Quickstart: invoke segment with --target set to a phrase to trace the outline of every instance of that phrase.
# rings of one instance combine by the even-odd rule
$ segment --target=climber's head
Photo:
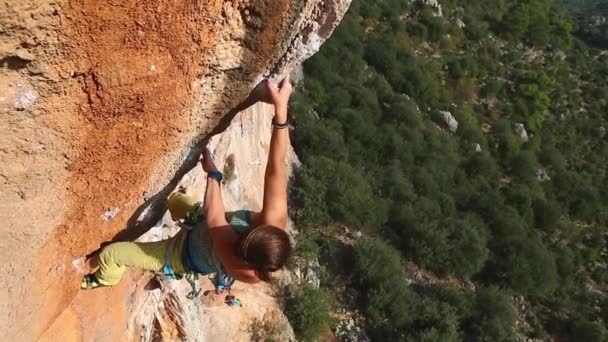
[[[269,281],[269,274],[284,267],[291,253],[292,249],[288,235],[283,229],[270,225],[261,225],[250,230],[241,236],[238,246],[238,252],[245,262],[254,268],[259,278],[265,281]]]

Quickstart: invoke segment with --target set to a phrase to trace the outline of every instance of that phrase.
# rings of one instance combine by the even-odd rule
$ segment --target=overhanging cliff
[[[135,308],[125,305],[138,289],[128,280],[111,292],[96,292],[84,299],[77,291],[83,268],[83,257],[100,247],[102,243],[118,239],[133,239],[143,234],[162,217],[165,207],[165,197],[195,164],[202,145],[211,135],[223,131],[232,116],[252,103],[249,93],[264,77],[277,77],[309,57],[331,33],[348,8],[350,0],[222,1],[54,1],[10,0],[4,2],[0,18],[0,144],[1,216],[4,222],[0,234],[3,268],[0,285],[4,289],[0,308],[5,317],[0,328],[5,339],[31,340],[43,338],[116,340]],[[96,313],[95,329],[89,329],[81,317]]]

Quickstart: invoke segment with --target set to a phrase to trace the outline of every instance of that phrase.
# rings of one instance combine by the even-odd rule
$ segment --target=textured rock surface
[[[418,3],[428,6],[434,9],[435,11],[435,15],[440,16],[440,17],[443,16],[443,12],[442,7],[439,1],[437,0],[418,0]]]
[[[449,132],[455,133],[458,129],[459,124],[451,112],[447,111],[440,111],[438,112],[444,125],[451,131]]]
[[[244,305],[240,308],[231,308],[224,304],[222,296],[217,296],[212,292],[213,288],[211,281],[204,276],[199,282],[202,287],[200,298],[191,301],[185,297],[191,289],[186,281],[168,282],[161,277],[156,278],[147,273],[138,281],[136,287],[148,287],[149,291],[133,291],[131,303],[137,309],[132,310],[127,322],[129,339],[149,341],[156,336],[162,336],[164,340],[211,341],[250,341],[250,325],[255,320],[263,321],[269,317],[274,317],[274,324],[282,323],[289,330],[288,323],[281,310],[280,302],[281,294],[267,284],[258,284],[254,286],[237,283],[232,292]],[[262,203],[262,188],[265,164],[267,156],[271,130],[272,107],[264,104],[256,104],[238,115],[227,130],[210,141],[209,146],[218,165],[226,175],[230,174],[223,186],[223,195],[227,210],[247,209],[260,210]],[[195,167],[179,183],[189,194],[201,200],[204,194],[205,176],[200,167]],[[158,224],[141,237],[139,241],[156,241],[173,235],[178,231],[167,213]],[[298,162],[292,150],[288,156],[289,166]]]
[[[522,123],[515,123],[514,126],[514,131],[515,133],[519,138],[522,142],[526,142],[529,140],[529,136],[524,124]]]
[[[4,222],[0,231],[2,267],[0,309],[4,318],[0,326],[2,340],[123,340],[125,331],[139,331],[132,319],[133,311],[146,308],[128,304],[138,302],[140,293],[156,297],[141,284],[141,274],[133,272],[118,287],[83,293],[78,291],[79,278],[87,269],[84,256],[108,241],[134,239],[149,230],[163,216],[166,196],[194,165],[202,144],[210,135],[221,132],[236,113],[250,104],[246,95],[266,76],[277,76],[308,57],[329,35],[348,7],[349,0],[215,1],[166,0],[136,1],[57,1],[9,0],[3,2],[0,14],[0,193],[0,216]],[[179,305],[165,297],[159,296],[165,306]]]

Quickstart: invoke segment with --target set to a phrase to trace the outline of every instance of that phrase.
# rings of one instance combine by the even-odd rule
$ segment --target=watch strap
[[[217,171],[210,171],[212,172],[208,172],[208,177],[214,178],[215,179],[219,182],[222,182],[223,178],[223,174],[221,172]]]

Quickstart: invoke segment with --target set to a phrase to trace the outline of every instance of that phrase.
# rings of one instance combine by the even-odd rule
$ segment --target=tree
[[[572,278],[577,268],[579,263],[575,254],[571,248],[567,246],[556,246],[554,253],[557,268],[560,279],[565,280]]]
[[[298,152],[302,155],[309,155],[330,157],[337,160],[346,160],[348,152],[344,142],[343,131],[341,123],[333,119],[325,120],[298,118],[298,124],[301,129],[297,133],[294,140],[298,147]]]
[[[536,155],[531,151],[524,150],[519,153],[515,156],[511,162],[511,166],[513,175],[518,177],[525,181],[532,181],[535,179],[537,170],[539,169],[539,164],[536,158]]]
[[[542,314],[537,312],[539,337],[545,327],[551,335],[561,334],[551,322],[575,316],[592,323],[604,324],[597,316],[597,297],[579,285],[591,279],[604,287],[608,274],[598,265],[606,238],[594,230],[608,223],[608,186],[605,163],[608,157],[608,145],[605,139],[608,79],[608,56],[586,45],[606,29],[577,28],[577,40],[571,45],[571,20],[549,0],[510,0],[442,2],[444,17],[434,17],[426,6],[405,0],[355,0],[344,20],[318,54],[305,63],[305,79],[294,107],[294,145],[303,165],[295,181],[297,223],[299,227],[345,225],[379,234],[391,241],[391,245],[381,241],[356,243],[354,278],[360,294],[360,308],[368,318],[367,334],[374,340],[400,341],[415,340],[507,341],[514,334],[510,298],[500,291],[465,300],[466,295],[440,295],[421,285],[409,286],[401,263],[405,256],[430,271],[473,277],[485,286],[500,286],[516,295],[528,296],[534,307],[543,305]],[[451,110],[460,124],[455,134],[447,134],[428,117],[436,110]],[[514,133],[515,122],[524,123],[530,135],[526,142]],[[321,249],[321,262],[334,256],[330,242]],[[542,166],[552,179],[538,181],[537,172]],[[594,8],[582,13],[587,19],[599,12]]]
[[[412,329],[408,329],[407,334],[407,340],[412,342],[419,341],[427,342],[440,341],[452,342],[461,341],[458,317],[453,307],[446,303],[429,298],[422,298],[417,305],[415,320],[412,325]]]
[[[305,285],[295,289],[287,301],[285,312],[297,336],[304,341],[316,341],[318,337],[329,331],[331,319],[330,315],[331,305],[331,299],[327,291],[323,289],[316,289],[309,286]]]
[[[401,278],[405,278],[405,274],[401,267],[399,253],[393,248],[380,239],[371,238],[359,241],[354,247],[355,258],[356,262],[355,268],[362,285],[369,288]]]
[[[467,320],[472,317],[474,310],[474,297],[472,293],[464,289],[450,285],[432,285],[425,289],[424,295],[427,295],[435,300],[449,304],[453,308],[459,320]]]
[[[561,209],[559,206],[559,204],[554,201],[540,199],[535,200],[533,206],[534,210],[535,226],[543,230],[549,231],[554,229],[556,225],[559,221],[561,214]]]
[[[475,307],[473,316],[469,322],[468,336],[470,340],[483,342],[490,341],[502,342],[515,341],[515,324],[516,316],[510,299],[506,294],[496,287],[488,287],[478,289],[475,300]]]
[[[605,342],[608,336],[608,332],[605,325],[601,322],[594,322],[583,319],[578,318],[573,321],[570,325],[570,334],[574,339],[582,341],[595,342]]]
[[[540,296],[547,295],[554,291],[557,286],[557,270],[555,260],[552,254],[538,238],[532,237],[515,237],[499,241],[495,241],[493,248],[493,258],[485,270],[486,274],[496,278],[511,288],[521,293],[536,296]]]
[[[515,91],[513,100],[514,108],[513,110],[519,118],[525,120],[526,127],[532,131],[540,129],[545,117],[545,112],[548,108],[551,102],[550,94],[556,81],[543,71],[534,71],[526,70],[520,72],[517,77]]]
[[[305,163],[310,166],[301,172],[297,179],[299,185],[296,194],[297,203],[302,207],[302,222],[306,225],[323,225],[329,223],[328,218],[353,226],[371,229],[376,229],[386,222],[388,207],[386,202],[374,195],[369,184],[361,174],[346,163],[333,160],[327,157],[308,157]]]
[[[512,126],[511,122],[505,119],[502,119],[495,122],[493,128],[494,133],[492,138],[498,146],[498,153],[502,160],[509,160],[514,157],[519,152],[520,148],[520,142],[513,132]]]
[[[438,224],[424,224],[420,222],[404,231],[407,238],[404,250],[416,260],[431,269],[443,273],[451,273],[461,276],[468,277],[478,272],[484,265],[488,257],[487,241],[488,237],[487,228],[476,216],[469,215],[462,218],[449,217]]]
[[[324,182],[305,170],[300,170],[296,175],[296,182],[298,185],[294,190],[294,194],[297,206],[301,209],[301,213],[297,216],[298,224],[304,227],[318,226],[319,225],[323,226],[329,223],[331,219],[326,201],[327,188]]]
[[[359,241],[354,245],[355,261],[355,273],[359,279],[361,288],[365,296],[365,310],[368,316],[371,332],[376,338],[393,340],[401,336],[414,318],[415,309],[413,305],[418,300],[415,294],[405,283],[405,272],[401,267],[399,253],[380,239],[371,238]]]
[[[421,20],[422,23],[426,26],[429,40],[435,42],[439,42],[442,37],[447,31],[445,23],[443,18],[433,15],[427,11],[424,11]]]
[[[557,148],[553,147],[543,147],[543,149],[539,156],[540,160],[542,164],[553,168],[557,170],[563,170],[567,166],[567,162],[563,155]]]

